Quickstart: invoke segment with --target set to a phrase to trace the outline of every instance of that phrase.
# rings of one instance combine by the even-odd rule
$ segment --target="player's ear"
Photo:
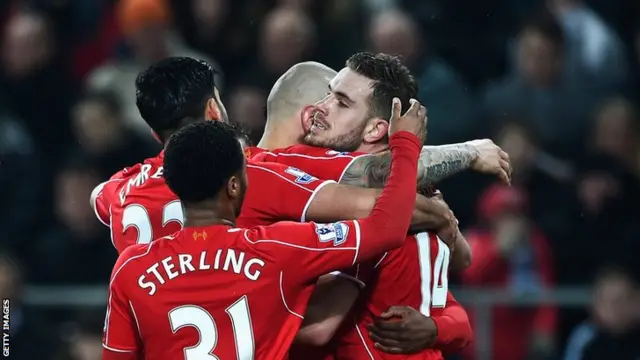
[[[313,120],[313,116],[316,110],[315,106],[311,105],[305,105],[300,113],[300,120],[305,134],[308,133],[312,126]]]
[[[379,141],[385,137],[388,134],[389,122],[381,118],[375,117],[368,120],[366,125],[364,129],[363,137],[363,141],[367,143],[375,143]]]
[[[222,119],[221,111],[218,105],[218,104],[214,98],[209,98],[206,103],[205,112],[204,116],[205,120],[210,120],[221,121]]]
[[[242,192],[242,179],[237,175],[233,175],[229,178],[227,186],[227,193],[230,199],[235,199],[241,196]]]

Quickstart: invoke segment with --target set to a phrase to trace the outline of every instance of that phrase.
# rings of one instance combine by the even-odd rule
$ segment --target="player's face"
[[[306,143],[313,146],[326,147],[341,151],[355,151],[361,146],[369,117],[369,104],[372,93],[372,81],[348,68],[343,68],[330,82],[328,95],[316,104],[317,111],[314,115],[312,125],[305,138]]]

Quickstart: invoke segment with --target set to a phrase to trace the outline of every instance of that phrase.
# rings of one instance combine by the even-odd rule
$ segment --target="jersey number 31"
[[[171,328],[174,334],[184,327],[192,327],[197,330],[199,337],[198,342],[193,346],[184,349],[184,360],[220,360],[213,353],[218,342],[218,330],[216,327],[216,323],[210,313],[206,310],[199,306],[193,305],[184,305],[175,308],[170,311],[168,315]],[[231,320],[235,342],[235,347],[238,360],[254,360],[255,344],[247,297],[243,296],[225,310]]]

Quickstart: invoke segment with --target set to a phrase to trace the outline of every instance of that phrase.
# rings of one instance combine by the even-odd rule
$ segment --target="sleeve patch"
[[[319,179],[308,174],[303,171],[293,167],[288,167],[285,171],[286,173],[296,177],[295,182],[301,184],[309,184],[313,182],[318,180]]]
[[[334,246],[338,246],[346,242],[349,230],[349,226],[343,222],[337,222],[330,224],[316,224],[316,232],[318,236],[318,240],[322,243],[334,242],[333,243]]]

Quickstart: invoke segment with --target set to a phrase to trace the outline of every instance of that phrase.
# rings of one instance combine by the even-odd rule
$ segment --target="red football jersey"
[[[177,197],[167,186],[163,177],[163,151],[156,157],[150,158],[141,163],[118,172],[108,181],[98,186],[94,192],[96,217],[111,229],[111,239],[119,253],[132,244],[146,244],[152,240],[175,233],[183,227],[183,214],[182,207]],[[248,161],[247,172],[249,182],[262,185],[248,187],[241,215],[238,221],[238,226],[253,226],[270,224],[279,221],[288,220],[305,221],[305,212],[316,191],[326,184],[334,181],[322,181],[295,168],[280,164]]]
[[[105,348],[114,352],[136,352],[145,360],[168,359],[244,359],[284,359],[303,319],[307,304],[318,276],[379,254],[381,246],[371,239],[376,237],[376,228],[361,226],[357,221],[346,221],[330,224],[281,222],[271,226],[240,229],[220,225],[185,229],[175,234],[150,243],[130,246],[121,255],[112,273],[103,343]],[[360,242],[361,236],[371,240]]]
[[[370,154],[354,152],[352,153],[335,151],[327,148],[322,148],[305,145],[294,145],[286,148],[271,150],[266,150],[255,147],[248,148],[248,154],[252,160],[263,162],[274,162],[288,165],[309,172],[313,170],[312,174],[320,178],[333,180],[339,182],[347,169],[355,159],[364,156],[371,156]]]
[[[437,236],[422,233],[409,236],[402,247],[389,252],[375,263],[360,264],[353,268],[336,274],[350,278],[366,288],[354,308],[355,320],[349,320],[335,339],[338,347],[335,357],[339,359],[404,358],[403,356],[385,354],[374,348],[365,325],[371,323],[372,316],[378,316],[391,306],[405,305],[421,311],[425,315],[435,317],[439,316],[447,303],[456,302],[448,292],[448,266],[450,258],[450,250]],[[360,153],[341,153],[325,148],[317,148],[305,145],[297,145],[282,149],[268,151],[254,147],[251,152],[252,159],[277,162],[293,166],[302,170],[324,178],[339,181],[347,167],[358,157],[367,155]],[[442,359],[442,353],[434,348],[408,357],[412,359]]]
[[[434,360],[443,358],[440,350],[430,349],[412,355],[390,355],[376,349],[368,334],[367,325],[372,323],[374,318],[392,306],[410,306],[425,315],[436,318],[441,315],[448,301],[448,269],[450,257],[450,248],[434,234],[421,233],[413,236],[409,236],[401,248],[388,252],[376,261],[356,265],[351,271],[341,273],[348,273],[365,287],[352,312],[355,318],[346,320],[336,339],[335,359],[422,359]]]

